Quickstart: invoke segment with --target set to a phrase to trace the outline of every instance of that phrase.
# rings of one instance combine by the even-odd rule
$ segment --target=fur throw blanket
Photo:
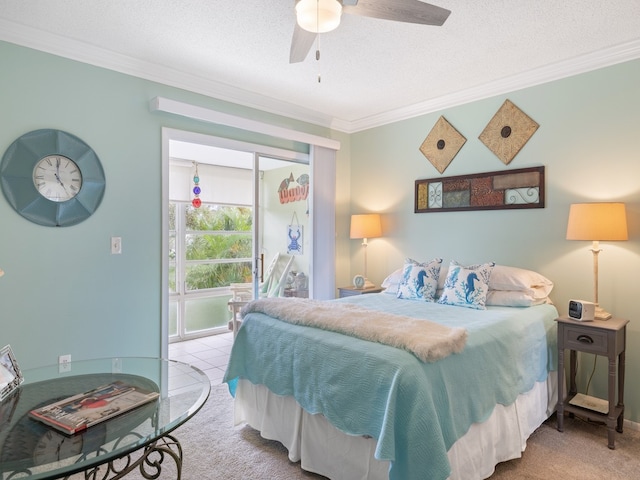
[[[262,313],[288,323],[319,328],[340,333],[406,350],[412,353],[423,362],[432,362],[443,358],[453,353],[460,353],[466,344],[467,332],[465,328],[451,328],[431,321],[393,314],[365,308],[353,304],[332,302],[292,297],[294,298],[268,298],[251,301],[240,311],[242,317],[252,312]]]

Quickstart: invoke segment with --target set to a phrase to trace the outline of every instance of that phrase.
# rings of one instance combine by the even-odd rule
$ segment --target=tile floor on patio
[[[212,385],[220,384],[226,369],[233,342],[233,334],[231,332],[179,342],[169,344],[169,358],[175,360],[190,364],[202,370],[209,378]]]

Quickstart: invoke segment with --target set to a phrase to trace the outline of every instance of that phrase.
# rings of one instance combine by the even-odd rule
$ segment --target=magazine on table
[[[33,418],[68,434],[73,434],[81,431],[91,426],[126,412],[156,399],[159,393],[133,386],[121,381],[116,381],[30,411],[29,415]]]

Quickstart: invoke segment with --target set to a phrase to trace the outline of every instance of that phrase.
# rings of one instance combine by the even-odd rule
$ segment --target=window
[[[230,296],[229,284],[250,282],[252,273],[252,207],[217,204],[204,204],[197,209],[185,202],[171,202],[169,209],[169,284],[171,312],[170,336],[185,337],[211,333],[212,329],[226,328],[231,315],[226,306]]]

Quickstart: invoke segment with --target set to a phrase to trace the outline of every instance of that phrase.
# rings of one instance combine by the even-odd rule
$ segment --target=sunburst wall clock
[[[6,199],[16,212],[28,220],[39,225],[57,227],[75,225],[87,219],[95,212],[102,200],[105,189],[105,176],[98,156],[86,143],[74,135],[59,130],[43,129],[26,133],[14,141],[6,151],[0,163],[0,184]]]

